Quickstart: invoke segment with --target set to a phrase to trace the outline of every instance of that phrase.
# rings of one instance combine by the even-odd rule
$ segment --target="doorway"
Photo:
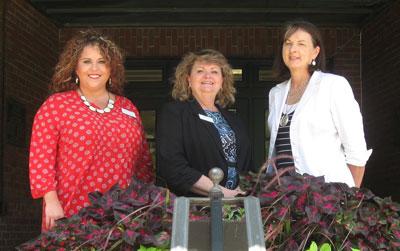
[[[253,148],[253,160],[255,169],[258,169],[266,159],[269,145],[269,133],[267,130],[268,102],[268,94],[270,89],[277,83],[272,77],[272,59],[267,60],[263,59],[229,59],[235,78],[235,84],[237,92],[235,105],[229,108],[232,112],[236,112],[247,126],[249,135]],[[127,84],[125,90],[125,95],[136,105],[140,112],[146,132],[146,136],[153,156],[153,160],[155,160],[155,141],[156,137],[155,130],[157,113],[165,102],[171,100],[170,96],[172,87],[171,82],[175,67],[179,63],[179,59],[173,58],[162,59],[126,59],[126,66]]]

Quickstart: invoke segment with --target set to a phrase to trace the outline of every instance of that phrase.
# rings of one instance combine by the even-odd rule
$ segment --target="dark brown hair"
[[[294,33],[298,30],[302,30],[310,34],[313,44],[314,48],[318,46],[320,49],[319,53],[316,59],[315,58],[316,64],[315,66],[309,65],[309,72],[312,73],[316,70],[326,71],[325,70],[326,59],[324,47],[321,34],[317,27],[313,24],[309,22],[300,20],[286,23],[282,29],[280,42],[279,49],[276,55],[273,68],[275,77],[278,79],[286,79],[290,77],[290,72],[283,60],[282,55],[282,50],[284,42]]]
[[[234,86],[234,79],[232,69],[224,55],[218,51],[211,49],[205,49],[195,52],[190,52],[184,55],[181,61],[178,65],[176,69],[175,74],[173,81],[174,86],[172,92],[172,97],[176,100],[184,101],[192,98],[192,94],[190,88],[189,89],[188,77],[190,74],[193,66],[196,62],[200,62],[213,63],[219,66],[221,70],[223,78],[223,82],[222,87],[216,97],[216,103],[224,107],[233,104],[235,101],[235,96],[236,90]]]
[[[123,91],[123,86],[125,82],[125,72],[123,63],[124,58],[119,47],[113,42],[96,31],[94,30],[88,30],[80,32],[66,43],[62,53],[61,53],[52,78],[52,82],[50,85],[50,89],[51,93],[61,92],[75,89],[79,86],[75,83],[76,75],[75,71],[80,56],[83,50],[87,46],[97,46],[110,68],[111,85],[107,84],[106,86],[107,90],[115,94],[121,95]]]

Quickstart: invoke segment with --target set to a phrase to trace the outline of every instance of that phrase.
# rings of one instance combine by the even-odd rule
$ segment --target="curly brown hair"
[[[111,85],[107,84],[106,87],[108,91],[121,96],[123,91],[123,86],[125,82],[125,71],[123,62],[124,58],[120,48],[115,43],[94,30],[89,29],[85,31],[81,31],[75,36],[67,42],[60,56],[54,72],[50,86],[51,93],[54,93],[77,89],[78,85],[74,82],[77,77],[75,70],[80,56],[83,50],[87,46],[97,46],[100,50],[101,55],[105,58],[110,68],[110,76],[112,84]]]
[[[175,71],[175,75],[173,81],[174,87],[173,85],[172,96],[175,100],[185,101],[193,97],[190,88],[189,89],[188,76],[190,75],[193,65],[197,62],[201,62],[212,63],[216,64],[221,67],[222,74],[223,78],[223,82],[222,87],[216,97],[216,103],[223,107],[233,104],[235,101],[235,96],[236,90],[234,86],[234,79],[232,69],[224,55],[218,51],[211,49],[205,49],[195,52],[190,52],[184,55],[181,61],[178,65]]]

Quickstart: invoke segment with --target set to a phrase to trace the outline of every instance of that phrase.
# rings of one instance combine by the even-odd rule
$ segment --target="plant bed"
[[[150,246],[159,247],[161,250],[169,247],[172,219],[172,208],[174,195],[169,193],[168,190],[138,181],[132,180],[131,185],[125,190],[120,189],[118,185],[111,188],[108,192],[103,195],[97,192],[90,194],[91,206],[84,208],[77,214],[69,218],[57,221],[57,226],[51,231],[43,233],[36,238],[17,247],[18,250],[134,250],[138,249],[145,250],[144,246]]]
[[[400,204],[393,201],[389,198],[381,198],[376,196],[368,189],[349,188],[345,183],[325,183],[323,177],[315,177],[307,175],[282,175],[284,172],[277,176],[258,175],[250,175],[244,178],[242,183],[251,191],[251,195],[257,196],[260,200],[266,242],[266,246],[273,250],[303,250],[310,246],[313,241],[320,245],[327,243],[335,250],[400,250]]]
[[[379,198],[367,189],[350,188],[343,183],[325,183],[323,178],[306,175],[281,175],[271,176],[263,174],[248,175],[241,178],[242,189],[259,198],[264,226],[266,246],[270,250],[305,250],[310,247],[321,246],[325,243],[333,250],[400,250],[400,205],[389,198]],[[57,222],[58,226],[51,231],[42,234],[36,238],[17,247],[18,250],[148,250],[152,247],[157,251],[168,249],[170,241],[174,195],[169,193],[166,189],[132,180],[131,184],[125,191],[116,186],[105,194],[95,193],[90,195],[92,205],[81,210],[77,215]],[[226,219],[241,220],[242,210],[232,205],[224,214]],[[200,222],[207,218],[207,209],[191,214],[191,220]]]

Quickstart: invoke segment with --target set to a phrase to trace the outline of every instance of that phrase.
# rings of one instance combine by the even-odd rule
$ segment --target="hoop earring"
[[[75,82],[76,85],[79,85],[79,79],[80,78],[76,77]]]
[[[314,58],[311,62],[312,67],[313,66],[316,66],[316,62]]]

